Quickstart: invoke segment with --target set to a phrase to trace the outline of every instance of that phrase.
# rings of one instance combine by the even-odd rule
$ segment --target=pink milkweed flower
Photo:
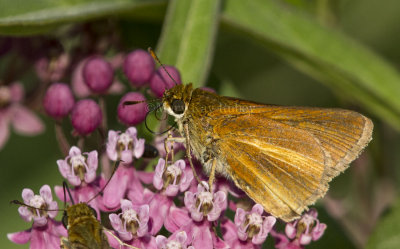
[[[188,188],[190,184],[193,179],[193,174],[192,170],[185,170],[186,164],[184,160],[179,160],[175,162],[175,163],[171,165],[165,166],[165,159],[160,158],[156,167],[154,176],[153,180],[153,184],[157,190],[164,190],[165,195],[170,196],[176,196],[180,190],[182,192]]]
[[[30,242],[30,249],[37,249],[45,248],[54,249],[60,249],[60,236],[67,236],[67,232],[61,223],[52,219],[58,214],[56,210],[58,207],[57,202],[53,201],[50,187],[47,185],[43,185],[40,190],[40,195],[34,195],[33,191],[27,188],[23,190],[22,195],[25,204],[29,205],[35,208],[41,208],[41,210],[30,208],[23,206],[19,207],[18,211],[22,219],[29,222],[33,219],[33,223],[31,228],[27,230],[14,233],[7,234],[8,239],[17,244],[24,244]],[[50,210],[46,212],[44,209]]]
[[[251,242],[251,240],[247,240],[243,241],[238,238],[238,228],[230,219],[224,218],[222,219],[221,220],[220,225],[222,233],[224,240],[228,245],[231,249],[257,249],[261,248],[262,245],[256,245]]]
[[[165,224],[165,226],[169,231],[173,231],[174,234],[176,234],[180,231],[185,231],[187,238],[186,242],[189,246],[191,244],[194,248],[213,249],[225,249],[229,248],[228,244],[224,241],[217,237],[213,229],[214,223],[209,221],[205,219],[199,222],[193,220],[190,216],[188,212],[185,208],[177,208],[171,207],[169,215],[170,222]],[[178,227],[174,230],[176,231],[170,229],[174,226]]]
[[[87,152],[83,153],[81,151],[78,147],[74,146],[70,149],[68,156],[63,160],[57,160],[58,167],[60,172],[62,176],[68,180],[72,185],[77,186],[81,185],[83,183],[90,183],[95,180],[96,176],[96,171],[98,167],[98,154],[95,150],[88,153]]]
[[[107,149],[107,154],[109,158],[113,161],[122,160],[124,164],[129,164],[133,161],[133,157],[139,158],[143,155],[145,146],[145,139],[137,139],[137,131],[135,127],[130,127],[123,133],[116,131],[110,130],[108,134]]]
[[[173,249],[177,248],[184,249],[194,249],[194,247],[192,246],[188,246],[188,239],[187,235],[185,231],[177,231],[177,232],[173,234],[168,238],[162,235],[158,235],[156,238],[156,242],[157,246],[158,249]]]
[[[195,193],[188,191],[185,192],[184,202],[186,207],[190,211],[192,219],[196,221],[202,221],[204,216],[207,216],[207,221],[214,221],[218,219],[222,211],[226,209],[227,205],[227,197],[225,192],[219,191],[213,194],[209,190],[209,185],[204,181],[198,184],[197,192]]]
[[[142,205],[138,207],[133,207],[132,202],[126,199],[121,199],[121,206],[122,212],[119,214],[110,214],[109,217],[112,226],[117,232],[120,238],[125,241],[129,241],[133,239],[140,238],[148,235],[149,208],[149,205]]]
[[[258,245],[263,243],[267,237],[272,228],[276,222],[276,218],[272,216],[262,216],[263,212],[264,212],[263,207],[259,204],[255,204],[250,212],[247,212],[240,208],[237,208],[234,220],[235,224],[238,228],[237,230],[238,238],[243,241],[251,240],[253,244],[257,244]]]
[[[24,97],[24,90],[22,85],[18,83],[14,83],[9,86],[0,86],[0,149],[4,146],[10,135],[9,127],[10,123],[18,134],[32,136],[40,133],[44,131],[44,126],[41,120],[31,111],[22,105],[21,103]]]
[[[34,195],[34,192],[30,188],[25,188],[22,192],[22,196],[24,203],[38,209],[32,209],[25,206],[20,206],[18,209],[19,215],[20,213],[21,218],[28,222],[29,222],[33,219],[34,223],[38,226],[42,226],[46,225],[47,221],[47,217],[54,218],[57,214],[58,205],[56,201],[53,201],[53,199],[50,187],[47,185],[43,185],[40,190],[40,195]],[[39,208],[49,210],[54,210],[50,211],[39,210]]]
[[[285,230],[286,235],[290,239],[297,239],[300,245],[307,245],[311,243],[311,241],[315,241],[321,238],[327,226],[323,223],[320,223],[318,219],[317,220],[318,212],[314,209],[310,209],[309,211],[303,214],[301,218],[291,223],[287,223]]]

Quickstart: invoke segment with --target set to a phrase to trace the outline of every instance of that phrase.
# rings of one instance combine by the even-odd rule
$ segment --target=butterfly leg
[[[217,164],[217,160],[215,158],[213,159],[212,160],[212,165],[209,178],[209,187],[211,194],[213,189],[213,184],[215,177],[215,173]]]
[[[168,134],[167,139],[164,140],[164,145],[166,153],[166,159],[165,157],[166,165],[168,165],[168,162],[169,154],[171,151],[171,160],[173,163],[174,150],[173,145],[174,147],[174,141],[172,136],[172,132],[170,131],[168,131]],[[171,142],[171,147],[168,146],[168,142]]]
[[[196,172],[193,162],[192,163],[191,150],[190,144],[189,131],[188,124],[184,124],[184,131],[186,146],[186,155],[188,159],[188,160],[193,172],[193,174],[198,183],[201,183],[201,181]]]

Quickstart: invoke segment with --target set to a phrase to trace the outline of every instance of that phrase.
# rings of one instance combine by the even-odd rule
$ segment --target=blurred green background
[[[328,196],[317,203],[321,221],[329,225],[322,240],[311,244],[308,248],[400,248],[400,202],[397,193],[400,186],[400,76],[398,69],[400,62],[400,1],[392,0],[381,1],[367,0],[286,0],[216,1],[212,0],[174,1],[151,0],[147,1],[133,0],[68,0],[62,1],[0,0],[0,41],[12,37],[13,41],[26,39],[35,43],[49,39],[59,41],[64,51],[84,45],[89,32],[100,34],[99,44],[105,36],[107,47],[87,52],[101,52],[108,54],[130,51],[135,48],[155,47],[160,58],[166,64],[175,64],[181,71],[184,82],[192,82],[197,86],[205,85],[215,88],[219,94],[233,96],[271,104],[329,107],[339,107],[358,111],[372,118],[375,126],[373,140],[360,158],[343,174],[333,180]],[[25,229],[31,226],[19,217],[16,206],[9,204],[9,200],[20,199],[22,188],[29,187],[36,193],[43,184],[60,185],[62,180],[55,161],[62,158],[54,133],[54,122],[44,115],[39,103],[33,103],[30,107],[37,111],[46,125],[46,133],[35,137],[23,137],[13,133],[5,147],[0,152],[0,163],[2,171],[0,178],[1,207],[0,248],[28,248],[28,245],[16,245],[8,241],[5,234]],[[20,80],[27,89],[28,93],[41,84],[32,72],[32,64],[26,63],[24,72],[6,80]],[[0,57],[0,82],[4,84],[10,63],[19,63],[17,54],[12,50]],[[118,101],[118,97],[109,97],[109,120],[117,126],[114,109]],[[64,82],[70,83],[70,76],[68,72]],[[45,50],[32,51],[45,54]]]

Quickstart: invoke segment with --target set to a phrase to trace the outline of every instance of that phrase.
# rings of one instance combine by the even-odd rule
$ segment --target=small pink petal
[[[113,213],[109,215],[109,219],[112,226],[114,230],[122,230],[122,224],[121,220],[117,214]]]
[[[91,170],[87,172],[86,173],[84,178],[86,183],[90,183],[96,179],[96,172],[95,170]]]
[[[28,243],[31,237],[31,229],[27,230],[18,232],[12,233],[7,234],[8,239],[14,243],[19,244],[23,244]]]
[[[12,107],[13,109],[13,115],[11,118],[12,123],[14,128],[16,132],[25,135],[36,135],[44,131],[44,125],[43,123],[33,112],[26,108],[22,106],[17,105]]]
[[[133,140],[137,139],[137,129],[135,127],[131,127],[127,129],[126,132]]]
[[[128,150],[125,150],[121,152],[121,160],[126,164],[130,164],[133,160],[132,158],[133,154],[132,156],[132,151]]]
[[[287,223],[285,228],[285,232],[288,238],[293,239],[295,238],[297,231],[297,230],[293,224],[291,223]]]
[[[22,197],[24,201],[25,204],[29,204],[30,200],[34,197],[34,192],[30,189],[28,188],[24,188],[22,192]]]
[[[312,239],[311,235],[307,234],[301,234],[299,239],[299,243],[302,245],[306,245],[310,244]]]
[[[162,177],[164,172],[165,166],[165,160],[161,158],[160,158],[157,165],[155,169],[155,173],[153,179],[153,184],[156,189],[161,190],[163,186],[163,181]]]
[[[165,247],[167,243],[167,239],[166,237],[162,235],[158,235],[157,237],[156,235],[156,242],[158,249],[160,249],[165,248]]]
[[[37,227],[42,227],[46,225],[48,221],[46,217],[38,217],[34,216],[33,218],[34,222],[34,225]]]
[[[56,201],[52,201],[49,205],[49,210],[55,210],[53,211],[47,211],[48,214],[50,218],[55,218],[57,215],[58,211],[56,211],[58,208],[58,203]]]
[[[64,160],[57,160],[57,164],[60,172],[61,174],[64,178],[68,178],[67,177],[70,173],[70,167],[66,161]]]
[[[168,186],[165,191],[165,195],[172,197],[177,195],[179,190],[179,186],[177,185],[171,185],[173,184],[169,185]]]
[[[72,146],[70,149],[69,154],[69,156],[72,156],[70,157],[80,155],[82,154],[80,149],[76,146]]]
[[[31,221],[33,216],[32,214],[26,206],[20,206],[18,209],[19,214],[22,219],[27,222],[30,222]]]
[[[181,180],[180,186],[179,187],[181,192],[183,192],[187,190],[194,178],[193,172],[191,170],[189,171],[184,171],[184,174]]]
[[[89,168],[93,170],[97,170],[98,164],[98,153],[95,149],[94,151],[92,151],[88,153],[87,162]]]
[[[50,186],[48,185],[43,185],[40,190],[40,196],[44,199],[47,204],[51,203],[53,200]]]
[[[312,238],[314,241],[320,239],[322,235],[323,235],[325,230],[327,227],[327,225],[323,223],[318,224],[316,227],[315,226],[312,232]]]
[[[260,215],[262,215],[264,210],[262,206],[263,205],[257,204],[255,204],[252,208],[251,213],[256,213]]]
[[[244,223],[246,212],[241,208],[237,208],[236,211],[235,217],[234,219],[235,225],[239,227]]]
[[[145,147],[145,140],[143,139],[139,139],[135,145],[134,154],[135,158],[139,158],[143,155]]]
[[[79,177],[75,175],[70,174],[67,178],[70,183],[71,184],[75,186],[77,186],[81,185],[81,181]]]
[[[121,208],[122,212],[124,212],[130,209],[133,209],[133,206],[131,201],[126,199],[122,199],[121,202]]]
[[[185,245],[186,244],[187,236],[186,232],[184,231],[180,232],[178,232],[176,236],[176,240],[183,245]]]
[[[148,222],[149,218],[149,205],[142,205],[139,210],[139,218],[141,222],[146,223]]]
[[[194,193],[193,193],[190,191],[186,191],[185,194],[184,199],[184,203],[187,209],[188,207],[189,211],[195,203],[195,197]]]

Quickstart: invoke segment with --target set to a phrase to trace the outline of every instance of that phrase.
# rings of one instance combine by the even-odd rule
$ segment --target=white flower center
[[[256,213],[252,213],[250,214],[249,214],[247,218],[250,225],[254,225],[260,227],[262,226],[263,221],[262,217],[258,214]]]
[[[136,211],[132,209],[127,209],[129,210],[124,211],[122,215],[123,219],[128,223],[134,221],[138,221],[138,216]]]
[[[70,162],[73,168],[76,169],[80,167],[80,166],[84,166],[85,164],[85,160],[86,160],[84,156],[80,155],[75,155],[70,158]]]
[[[166,249],[182,249],[182,247],[181,243],[178,242],[174,240],[170,241],[166,244]]]
[[[212,203],[213,199],[213,195],[209,192],[207,191],[203,191],[205,192],[200,192],[198,195],[198,199],[203,203]]]
[[[29,204],[31,206],[37,208],[41,208],[43,204],[44,205],[46,204],[42,196],[38,195],[35,195],[34,197],[30,199]]]
[[[121,133],[118,139],[118,144],[124,144],[122,145],[127,146],[131,143],[133,143],[133,139],[126,133],[122,133],[122,135]]]

